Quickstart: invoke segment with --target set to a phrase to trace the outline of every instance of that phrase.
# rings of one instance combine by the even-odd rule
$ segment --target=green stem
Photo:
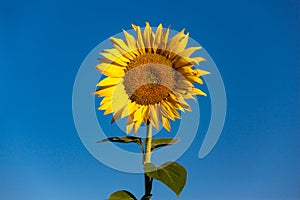
[[[151,151],[152,135],[152,127],[148,122],[147,127],[146,143],[146,148],[145,163],[150,163],[151,161]]]
[[[151,161],[151,151],[152,133],[152,127],[149,121],[147,123],[146,143],[146,148],[145,155],[144,164],[152,162]],[[152,179],[145,174],[144,173],[145,181],[145,196],[151,196],[152,184]]]

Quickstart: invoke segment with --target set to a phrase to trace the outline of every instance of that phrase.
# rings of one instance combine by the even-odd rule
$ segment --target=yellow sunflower
[[[181,117],[179,111],[191,110],[189,105],[184,99],[194,99],[194,95],[200,95],[207,96],[204,92],[194,86],[193,83],[203,84],[201,76],[209,74],[209,72],[193,68],[194,65],[206,60],[201,57],[190,57],[195,51],[201,49],[201,47],[195,47],[185,48],[188,42],[189,34],[184,34],[184,29],[169,40],[169,35],[170,27],[164,29],[161,23],[154,32],[147,22],[143,32],[139,26],[133,25],[132,26],[136,34],[136,38],[123,29],[125,40],[112,37],[110,39],[115,48],[103,50],[100,54],[104,57],[99,59],[100,63],[96,68],[107,77],[98,83],[99,88],[94,93],[103,98],[98,109],[105,111],[103,115],[113,114],[112,124],[117,119],[128,116],[126,129],[129,134],[133,128],[135,135],[142,123],[155,126],[158,130],[160,122],[167,131],[171,130],[169,119],[174,120]]]

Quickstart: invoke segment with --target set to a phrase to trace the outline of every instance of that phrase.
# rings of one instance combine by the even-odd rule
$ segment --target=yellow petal
[[[186,29],[184,29],[181,31],[173,37],[167,42],[167,47],[166,47],[168,51],[172,51],[172,50],[175,46],[184,36],[184,30]]]
[[[200,62],[205,61],[205,59],[201,57],[196,57],[192,58],[186,57],[181,57],[174,62],[174,67],[175,69],[185,66],[192,66],[199,63]]]
[[[174,101],[178,101],[177,96],[172,92],[170,93],[169,94],[169,98],[170,98]]]
[[[192,66],[183,66],[185,67],[181,67],[178,69],[176,70],[182,74],[194,74],[194,72],[192,68],[190,67]]]
[[[185,76],[186,79],[192,82],[197,82],[195,83],[203,84],[203,82],[201,78],[193,75],[189,75]]]
[[[179,86],[177,86],[174,90],[173,92],[178,92],[176,93],[184,94],[188,93],[188,90],[185,88],[179,88]]]
[[[118,84],[123,82],[123,79],[121,78],[108,77],[100,81],[97,85],[98,86],[110,86]]]
[[[193,70],[195,75],[196,76],[203,76],[211,73],[209,72],[204,70],[197,69]]]
[[[159,123],[157,112],[158,112],[157,107],[157,105],[152,105],[151,107],[150,105],[150,110],[149,114],[150,122],[155,126],[158,131],[159,128]]]
[[[130,115],[136,111],[140,106],[141,105],[139,105],[134,102],[130,102],[129,106],[128,107],[128,115]]]
[[[105,115],[109,114],[113,112],[112,107],[110,102],[107,102],[103,104],[98,107],[98,110],[105,110],[104,115]]]
[[[164,115],[168,118],[172,119],[174,121],[176,116],[174,114],[168,104],[163,100],[161,102],[164,113]]]
[[[132,114],[133,112],[133,110],[130,114],[129,109],[129,108],[132,104],[130,100],[128,100],[127,96],[126,98],[126,94],[117,95],[113,101],[113,106],[112,104],[113,109],[115,112],[114,116],[112,120],[112,124],[115,120],[126,117],[127,116]]]
[[[123,118],[129,115],[128,110],[128,108],[131,103],[131,101],[129,100],[122,110],[121,115],[120,113],[120,118]]]
[[[191,58],[187,58],[189,59],[185,58],[186,59],[191,63],[193,64],[197,64],[197,65],[201,62],[205,61],[206,59],[202,57],[195,57]]]
[[[127,66],[127,62],[126,64],[120,64],[110,60],[106,58],[98,58],[99,61],[104,64],[118,66],[119,67],[123,67],[123,68]]]
[[[105,115],[109,114],[113,112],[112,107],[113,106],[108,106],[105,110],[104,115]]]
[[[156,51],[156,49],[159,48],[162,38],[162,28],[163,30],[162,24],[159,24],[159,26],[157,28],[154,40],[154,44],[153,46],[155,53]]]
[[[106,97],[104,97],[101,102],[100,105],[104,105],[103,104],[112,100],[112,97],[110,96]]]
[[[115,78],[119,77],[123,77],[125,74],[124,68],[125,70],[125,68],[114,66],[116,65],[109,65],[106,63],[101,63],[96,66],[97,70],[98,70],[103,74],[110,77],[115,77]]]
[[[100,88],[96,91],[93,93],[99,95],[100,97],[103,96],[112,96],[112,93],[115,88],[114,86],[105,86],[107,87],[102,87]]]
[[[167,108],[171,111],[176,118],[180,119],[181,117],[177,110],[176,111],[176,107],[175,106],[177,105],[173,105],[171,102],[167,101],[163,101],[169,106]]]
[[[136,134],[142,122],[143,122],[145,109],[147,109],[146,106],[141,106],[134,114],[134,119],[135,123],[134,128],[134,134]]]
[[[126,57],[131,60],[133,60],[135,57],[136,56],[132,54],[131,50],[125,43],[122,39],[111,37],[110,39],[112,42],[114,46],[121,54],[122,55]]]
[[[118,50],[121,49],[120,53],[122,54],[123,51],[128,52],[130,51],[130,49],[125,43],[122,39],[111,37],[110,38],[111,41],[115,47],[119,47],[117,48]]]
[[[111,119],[111,123],[113,123],[118,119],[122,118],[122,114],[124,110],[128,104],[127,104],[122,108],[120,109],[116,112],[115,113],[113,116],[112,121]]]
[[[170,112],[162,105],[160,106],[160,110],[161,116],[160,114],[161,118],[163,116],[170,118],[171,120],[175,120],[175,119],[172,113],[168,113]]]
[[[164,117],[162,117],[162,123],[164,127],[164,128],[170,132],[171,128],[170,123],[168,119]]]
[[[173,48],[172,47],[172,52],[176,53],[176,54],[183,51],[185,48],[188,42],[189,37],[189,33],[185,34],[184,34],[182,38],[178,41],[178,44],[177,42]]]
[[[184,99],[192,99],[196,101],[195,97],[193,96],[194,92],[193,91],[193,87],[190,92],[190,90],[178,89],[177,87],[174,92],[175,93],[182,96]]]
[[[142,115],[143,115],[143,121],[146,125],[148,123],[149,117],[150,105],[145,106],[145,110],[144,108]]]
[[[125,117],[133,113],[136,109],[135,110],[132,108],[136,108],[134,107],[135,105],[135,103],[133,102],[130,101],[132,100],[128,100],[128,102],[125,107],[121,115],[121,118]]]
[[[176,82],[176,88],[178,88],[188,90],[193,87],[193,85],[189,80],[185,79],[184,80],[180,80]]]
[[[98,110],[105,110],[110,107],[111,107],[111,102],[107,102],[102,104],[98,107]]]
[[[196,51],[201,49],[203,47],[191,47],[189,48],[188,48],[184,50],[183,51],[178,53],[179,56],[184,57],[189,57]]]
[[[130,59],[127,58],[120,54],[120,53],[117,49],[113,48],[114,49],[107,49],[103,50],[104,53],[108,53],[112,54],[115,58],[120,60],[124,63],[130,62]]]
[[[157,116],[158,120],[161,120],[162,118],[163,113],[163,109],[161,103],[157,103],[159,104],[156,104]]]
[[[123,61],[124,59],[119,58],[110,53],[105,52],[101,52],[100,54],[112,62],[118,63],[120,65],[125,66],[127,65],[126,61]]]
[[[114,88],[112,96],[112,105],[113,109],[115,112],[119,110],[125,106],[127,103],[128,105],[129,98],[127,94],[123,85],[124,84],[118,84],[120,85],[116,85]]]
[[[131,131],[134,125],[133,118],[133,116],[131,115],[129,116],[128,117],[126,128],[126,132],[128,135]]]
[[[138,51],[142,54],[146,53],[145,49],[145,45],[144,45],[142,33],[140,27],[141,26],[137,26],[132,24],[133,29],[136,31],[137,37],[137,43]]]
[[[142,117],[141,112],[142,114],[142,108],[143,110],[144,106],[139,106],[137,110],[134,112],[134,116],[133,121],[135,122],[139,120],[140,118],[142,122]]]
[[[192,111],[189,105],[184,99],[180,93],[175,92],[175,94],[181,106],[185,109],[189,111]]]
[[[198,88],[194,88],[194,91],[196,95],[208,96],[205,94],[207,93],[205,93],[199,89]]]
[[[172,106],[179,110],[184,112],[185,111],[183,107],[181,105],[178,99],[174,93],[170,93],[170,95],[166,102],[170,105],[169,106],[171,105]]]
[[[169,27],[165,29],[162,35],[161,41],[161,45],[160,45],[159,49],[166,49],[167,44],[169,35],[170,26],[167,26]]]
[[[168,119],[170,118],[171,119],[174,120],[174,116],[173,119],[171,118],[170,117],[169,115],[165,113],[165,109],[163,105],[162,106],[161,101],[158,105],[157,103],[158,114],[158,118],[161,123],[165,129],[169,131],[170,133],[171,128],[170,123]]]
[[[194,99],[192,100],[196,101],[196,98],[192,95],[194,94],[192,94],[188,92],[189,93],[182,94],[182,97],[186,99]]]
[[[136,44],[136,40],[135,40],[134,36],[133,36],[127,32],[128,31],[123,30],[124,36],[126,40],[127,45],[131,50],[135,50],[137,48]]]
[[[143,36],[145,48],[148,49],[152,48],[153,40],[152,29],[149,23],[147,22],[146,21],[146,26],[144,30],[144,36]]]

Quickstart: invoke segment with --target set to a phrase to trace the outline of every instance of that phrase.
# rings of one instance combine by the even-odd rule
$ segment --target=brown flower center
[[[172,62],[165,57],[161,55],[152,53],[139,56],[128,64],[124,78],[124,84],[126,92],[131,100],[141,105],[146,105],[159,103],[161,100],[166,99],[172,90],[175,84],[175,73],[172,67]]]

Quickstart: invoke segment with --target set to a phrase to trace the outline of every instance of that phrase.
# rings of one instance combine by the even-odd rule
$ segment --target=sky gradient
[[[299,0],[271,0],[188,1],[133,1],[129,3],[125,1],[13,1],[0,2],[0,86],[1,90],[0,111],[0,198],[4,200],[105,200],[109,194],[119,189],[127,189],[140,198],[143,193],[143,176],[139,174],[129,174],[111,169],[102,164],[89,154],[81,142],[75,128],[72,115],[72,90],[77,71],[87,54],[102,41],[124,29],[130,29],[131,22],[144,27],[146,20],[156,27],[160,22],[165,26],[171,24],[172,29],[179,31],[183,28],[208,51],[220,70],[225,85],[227,97],[227,118],[221,137],[212,152],[201,161],[198,157],[198,152],[207,128],[210,97],[199,99],[201,110],[201,121],[199,131],[192,145],[178,161],[187,168],[189,174],[187,184],[179,199],[188,200],[206,199],[211,200],[270,200],[293,200],[300,199],[300,166],[299,103],[300,31]],[[178,199],[169,189],[160,183],[154,182],[153,200],[169,199]],[[109,122],[111,117],[101,117]]]

